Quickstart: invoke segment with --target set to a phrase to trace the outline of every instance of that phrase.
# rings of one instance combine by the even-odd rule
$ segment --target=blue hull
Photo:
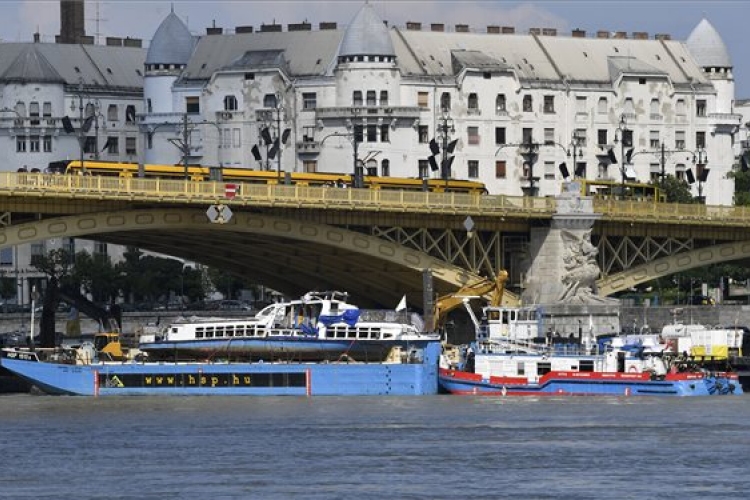
[[[441,369],[439,377],[439,386],[441,391],[459,395],[512,396],[617,396],[689,396],[742,395],[743,390],[736,375],[728,375],[706,376],[702,378],[675,380],[639,380],[622,377],[603,376],[599,379],[596,375],[580,380],[563,377],[557,378],[551,377],[538,384],[515,383],[489,380],[477,375]]]
[[[2,357],[2,366],[27,380],[45,392],[55,394],[95,396],[116,395],[286,395],[298,396],[389,395],[428,395],[437,393],[437,380],[440,345],[436,341],[424,348],[421,362],[410,364],[362,363],[172,363],[99,363],[88,365],[70,365]]]

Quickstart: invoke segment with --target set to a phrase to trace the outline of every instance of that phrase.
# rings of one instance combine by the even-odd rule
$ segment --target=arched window
[[[277,104],[277,99],[275,94],[266,94],[264,97],[264,107],[267,108],[276,108]]]
[[[371,159],[367,161],[366,168],[366,175],[371,176],[377,176],[377,160],[373,159]]]
[[[659,100],[656,98],[652,99],[651,98],[650,107],[650,114],[655,115],[659,114]]]
[[[94,116],[96,112],[95,105],[92,103],[87,103],[85,107],[85,116],[88,117]]]
[[[526,112],[532,112],[533,108],[533,104],[532,97],[529,95],[525,95],[523,98],[523,111]]]
[[[366,105],[369,106],[376,106],[376,92],[373,90],[368,90],[366,94]]]
[[[353,92],[353,98],[352,105],[355,106],[362,106],[363,100],[362,96],[362,92],[357,90]]]
[[[388,106],[389,100],[388,95],[388,91],[383,89],[380,93],[380,106]]]
[[[117,121],[118,119],[118,112],[117,105],[113,104],[108,105],[107,115],[107,119],[110,121]]]
[[[444,91],[441,95],[441,110],[444,111],[450,111],[451,107],[451,97],[449,93]]]
[[[468,97],[468,109],[471,110],[477,110],[479,109],[478,102],[478,97],[476,93],[470,93]]]
[[[506,112],[506,98],[505,94],[498,94],[496,98],[496,112],[501,113]]]
[[[384,176],[390,176],[390,161],[387,159],[383,159],[381,163],[381,175]]]

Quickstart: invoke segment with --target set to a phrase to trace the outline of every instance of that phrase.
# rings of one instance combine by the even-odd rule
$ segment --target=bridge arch
[[[0,228],[0,248],[63,237],[93,238],[110,243],[136,247],[235,271],[286,293],[300,294],[313,289],[342,288],[350,292],[365,306],[393,307],[405,292],[411,305],[422,307],[422,270],[432,270],[436,294],[447,293],[482,277],[423,253],[370,235],[331,225],[247,212],[235,213],[229,222],[224,224],[211,223],[203,209],[151,209],[82,214],[46,219]]]
[[[600,279],[597,282],[599,294],[605,296],[634,287],[639,284],[661,277],[708,265],[746,258],[750,257],[750,240],[746,240],[701,248],[658,259]]]

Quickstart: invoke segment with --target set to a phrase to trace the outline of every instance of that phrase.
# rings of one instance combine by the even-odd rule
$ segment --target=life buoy
[[[638,371],[637,367],[633,365],[631,365],[628,370],[631,373],[637,373]]]

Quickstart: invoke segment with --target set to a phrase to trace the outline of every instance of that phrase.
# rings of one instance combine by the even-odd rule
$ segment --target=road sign
[[[233,214],[231,210],[228,206],[224,205],[212,205],[207,209],[206,214],[210,222],[214,223],[223,224],[229,222],[231,219]]]
[[[225,184],[225,197],[229,199],[233,199],[236,196],[238,188],[237,184],[230,183],[226,183],[228,184]]]

